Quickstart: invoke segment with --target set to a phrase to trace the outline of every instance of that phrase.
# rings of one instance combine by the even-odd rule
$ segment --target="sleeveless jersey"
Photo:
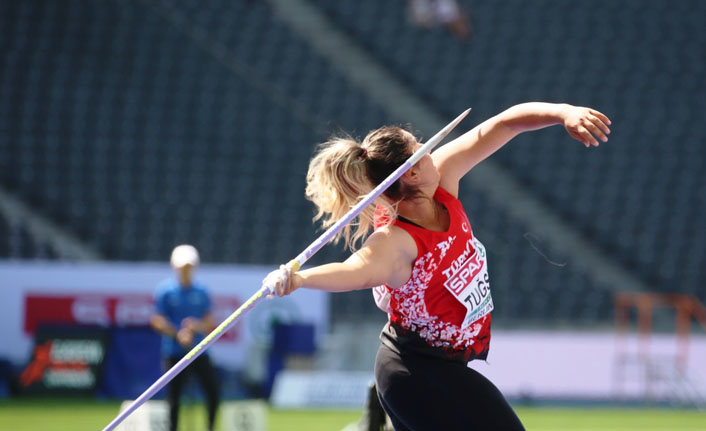
[[[468,219],[460,201],[439,186],[433,198],[447,209],[450,221],[447,232],[432,231],[398,219],[392,223],[408,232],[416,242],[418,253],[413,265],[411,278],[402,286],[394,290],[386,285],[375,287],[373,291],[377,305],[388,313],[389,321],[381,335],[382,341],[397,349],[410,349],[422,353],[467,362],[476,358],[485,359],[489,350],[491,315],[493,304],[490,291],[485,248],[474,236]],[[376,215],[376,228],[385,224],[385,215],[378,211]]]

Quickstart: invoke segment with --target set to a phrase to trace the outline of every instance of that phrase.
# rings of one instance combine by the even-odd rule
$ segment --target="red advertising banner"
[[[86,293],[64,294],[58,295],[29,293],[25,295],[24,306],[25,311],[24,330],[27,334],[34,334],[39,326],[46,324],[62,324],[95,325],[107,327],[112,326],[147,326],[154,310],[153,299],[150,295],[138,294],[102,294]],[[223,320],[239,306],[240,302],[233,297],[213,296],[213,309],[214,321],[219,322]],[[218,342],[235,342],[238,338],[238,324],[221,337]]]
[[[136,331],[147,326],[154,309],[153,297],[156,285],[173,276],[168,264],[160,263],[93,262],[89,263],[65,262],[0,262],[0,289],[2,296],[0,303],[0,324],[3,341],[0,345],[0,356],[17,363],[28,363],[34,350],[36,332],[45,325],[73,325]],[[254,372],[259,372],[252,363],[253,352],[259,352],[270,342],[273,322],[292,323],[314,323],[317,336],[327,335],[329,322],[328,293],[314,290],[301,290],[297,294],[262,302],[227,331],[210,350],[214,363],[233,370],[252,367]],[[200,267],[196,279],[205,285],[211,295],[212,307],[215,323],[222,322],[256,291],[271,268],[254,266],[205,264]]]

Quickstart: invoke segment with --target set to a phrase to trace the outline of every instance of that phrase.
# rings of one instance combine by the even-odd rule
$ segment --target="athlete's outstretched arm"
[[[608,127],[611,123],[607,116],[594,109],[569,105],[538,102],[518,104],[485,121],[460,137],[441,147],[431,155],[441,175],[441,186],[454,195],[458,195],[458,181],[475,166],[520,133],[539,129],[554,125],[561,124],[573,138],[581,142],[587,147],[599,145],[599,140],[605,142],[610,131]]]
[[[271,272],[263,281],[263,285],[274,286],[277,295],[282,296],[289,294],[298,288],[302,287],[333,292],[340,292],[370,288],[384,284],[389,284],[395,287],[404,283],[410,276],[411,263],[416,256],[416,244],[410,236],[402,233],[396,227],[389,227],[373,233],[366,241],[362,247],[343,262],[330,263],[302,270],[293,274],[284,268]]]

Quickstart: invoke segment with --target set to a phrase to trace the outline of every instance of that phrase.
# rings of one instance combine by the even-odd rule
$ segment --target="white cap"
[[[172,267],[176,268],[180,268],[188,264],[194,266],[198,266],[200,262],[199,255],[197,251],[193,246],[189,245],[180,245],[175,247],[172,253],[171,258],[171,263]]]

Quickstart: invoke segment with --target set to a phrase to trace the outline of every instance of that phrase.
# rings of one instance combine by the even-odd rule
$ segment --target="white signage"
[[[33,345],[33,330],[49,312],[56,322],[125,326],[147,325],[153,310],[152,298],[157,284],[173,275],[168,263],[87,263],[77,264],[58,262],[0,262],[0,325],[3,329],[0,356],[22,365],[29,360]],[[309,323],[314,325],[317,339],[327,335],[329,316],[328,293],[302,288],[290,296],[262,301],[242,314],[235,326],[209,349],[210,357],[219,365],[228,369],[243,369],[247,363],[249,350],[253,344],[269,343],[273,322],[292,323]],[[195,273],[195,278],[202,282],[211,294],[215,320],[220,323],[259,289],[263,278],[274,268],[258,266],[214,265],[203,264]]]

